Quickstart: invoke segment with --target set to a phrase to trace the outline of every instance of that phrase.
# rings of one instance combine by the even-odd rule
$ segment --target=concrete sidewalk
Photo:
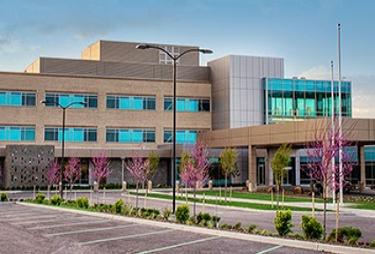
[[[339,207],[340,212],[344,212],[354,214],[358,216],[365,217],[371,217],[375,218],[375,210],[368,210],[351,208],[350,206],[355,205],[354,203],[345,203]],[[241,198],[227,198],[227,201],[258,204],[265,204],[272,205],[272,204],[276,206],[276,201],[271,202],[266,200],[247,199]],[[280,201],[280,204],[284,206],[298,207],[311,208],[313,203],[305,202],[284,202],[283,205]],[[161,191],[157,189],[150,192],[149,193],[169,195],[171,196],[173,195],[169,190],[169,192],[165,190]],[[326,205],[327,205],[327,210],[331,210],[336,211],[336,204],[332,204],[332,200],[329,200]],[[214,200],[218,200],[219,202],[219,197],[209,195],[205,195],[205,199]],[[318,209],[323,210],[323,203],[315,203],[315,208]],[[203,195],[197,194],[195,198],[203,199]],[[193,198],[193,194],[188,192],[188,198]],[[186,194],[181,195],[181,193],[176,194],[176,196],[185,197]],[[224,199],[222,196],[221,200],[223,201]]]

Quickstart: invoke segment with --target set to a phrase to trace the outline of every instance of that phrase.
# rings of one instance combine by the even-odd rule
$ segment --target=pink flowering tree
[[[318,181],[321,183],[323,190],[323,227],[324,231],[323,234],[324,240],[326,235],[326,207],[327,195],[329,191],[338,191],[340,184],[340,182],[348,176],[352,172],[354,164],[353,159],[355,155],[354,149],[348,149],[354,145],[350,137],[351,131],[350,127],[340,133],[336,119],[333,124],[334,126],[334,131],[332,131],[332,123],[328,123],[325,121],[321,121],[321,124],[316,123],[314,135],[314,141],[306,145],[306,152],[308,157],[307,174],[310,178]],[[339,161],[339,154],[340,148],[342,151],[341,155],[342,161],[342,169],[340,173],[339,164],[333,161]],[[338,229],[338,206],[337,209],[337,221],[336,226]],[[344,187],[345,182],[341,183]]]
[[[188,160],[183,164],[183,168],[180,169],[180,177],[183,184],[188,187],[193,188],[194,196],[194,218],[196,215],[196,190],[198,184],[208,182],[209,178],[208,172],[209,162],[208,158],[209,152],[205,144],[202,141],[198,140],[197,141],[193,148],[190,152],[190,160]]]
[[[100,185],[105,178],[112,172],[110,168],[110,159],[106,156],[104,152],[100,152],[98,156],[92,158],[92,162],[94,165],[94,169],[90,169],[93,180],[95,181]]]
[[[145,160],[136,153],[133,153],[133,155],[131,159],[126,162],[125,166],[128,171],[129,171],[133,178],[133,181],[136,186],[136,208],[138,208],[138,198],[139,184],[144,182],[145,180],[145,172],[144,174],[145,168]]]
[[[50,186],[51,185],[58,185],[60,181],[60,166],[56,158],[50,165],[50,167],[47,172],[46,174],[47,180]]]
[[[70,189],[72,192],[73,184],[78,181],[81,175],[80,159],[74,156],[69,159],[67,164],[65,165],[64,178],[69,184],[70,185]]]

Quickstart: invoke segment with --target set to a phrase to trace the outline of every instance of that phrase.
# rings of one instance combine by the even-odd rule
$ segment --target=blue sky
[[[337,74],[337,23],[341,23],[342,76],[353,81],[353,112],[355,117],[375,117],[375,109],[374,105],[375,91],[372,84],[375,79],[375,25],[375,1],[371,0],[78,0],[0,0],[0,71],[20,71],[40,56],[51,57],[80,58],[80,52],[90,44],[100,40],[108,40],[193,45],[212,49],[214,54],[201,56],[201,62],[204,66],[207,61],[229,54],[283,57],[285,62],[285,77],[302,76],[309,78],[329,79],[329,62],[333,59],[335,72]]]

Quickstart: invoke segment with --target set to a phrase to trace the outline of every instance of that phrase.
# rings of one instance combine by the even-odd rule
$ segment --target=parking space
[[[1,254],[14,253],[112,253],[229,253],[303,253],[310,254],[319,252],[291,248],[275,245],[249,241],[232,239],[224,237],[190,232],[158,226],[153,226],[132,222],[120,221],[86,215],[79,215],[63,211],[48,210],[42,207],[37,208],[13,204],[0,205],[0,232]]]

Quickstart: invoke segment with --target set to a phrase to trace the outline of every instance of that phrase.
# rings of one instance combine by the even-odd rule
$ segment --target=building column
[[[362,146],[360,146],[360,154],[359,158],[360,168],[360,183],[359,188],[361,194],[364,190],[366,186],[366,169],[365,152],[365,148],[362,144]]]
[[[249,154],[248,158],[249,158],[248,164],[249,166],[249,172],[248,170],[249,176],[249,181],[254,184],[258,183],[257,182],[256,175],[256,163],[257,165],[256,161],[257,157],[256,152],[256,147],[254,146],[249,146],[248,150]]]
[[[269,150],[268,148],[264,149],[266,150],[265,155],[265,185],[269,185],[270,172],[269,171],[270,169]]]
[[[268,176],[269,174],[268,184],[269,186],[273,186],[274,184],[274,178],[273,171],[271,165],[271,159],[273,158],[275,151],[275,150],[271,149],[273,150],[269,150],[268,157],[269,157],[268,162]]]
[[[126,180],[124,180],[125,174],[125,158],[122,157],[121,160],[121,164],[122,162],[121,167],[121,172],[122,172],[121,176],[122,180],[121,178],[121,183]]]
[[[295,172],[296,180],[295,185],[297,186],[301,184],[300,181],[300,155],[299,150],[296,150],[295,155]]]

